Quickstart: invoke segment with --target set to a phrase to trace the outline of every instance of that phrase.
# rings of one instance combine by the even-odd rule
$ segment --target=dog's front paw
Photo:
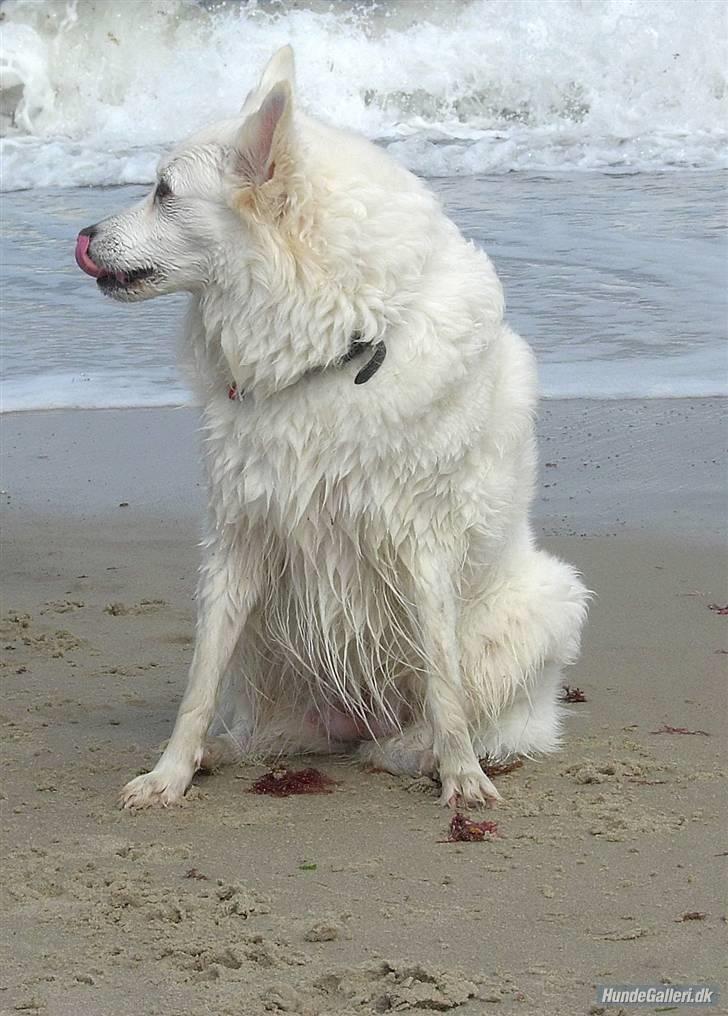
[[[151,772],[143,774],[130,781],[121,792],[119,802],[121,808],[134,810],[151,807],[165,807],[181,803],[192,778],[194,770],[187,767],[160,762]]]
[[[501,796],[495,786],[485,773],[479,767],[475,769],[465,768],[447,772],[441,771],[440,775],[442,787],[440,802],[443,806],[454,808],[461,806],[492,805],[496,802],[502,800]]]

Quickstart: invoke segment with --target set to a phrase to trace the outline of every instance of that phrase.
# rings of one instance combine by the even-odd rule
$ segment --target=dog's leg
[[[187,686],[170,740],[153,770],[132,780],[122,791],[120,801],[122,808],[137,808],[159,805],[166,806],[180,801],[203,759],[205,737],[213,717],[218,689],[235,647],[258,596],[259,588],[259,569],[242,547],[254,545],[256,541],[219,538],[203,566],[198,587],[198,611],[197,638]]]
[[[455,807],[460,803],[465,805],[489,803],[501,799],[498,791],[483,771],[474,750],[469,729],[466,693],[461,680],[460,657],[457,634],[456,595],[445,562],[419,555],[414,570],[415,592],[428,668],[425,703],[426,713],[433,729],[433,751],[438,766],[442,790],[440,801],[444,806]]]
[[[514,754],[532,755],[557,749],[564,712],[560,700],[563,668],[575,660],[589,597],[575,569],[545,552],[526,547],[513,560],[503,563],[494,594],[478,592],[463,609],[460,619],[461,663],[476,717],[470,720],[476,752],[504,759]]]

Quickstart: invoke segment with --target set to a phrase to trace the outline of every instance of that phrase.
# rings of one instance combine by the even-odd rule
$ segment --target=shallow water
[[[6,409],[174,404],[188,399],[175,368],[174,338],[184,296],[124,307],[104,300],[72,263],[76,230],[135,200],[152,179],[157,158],[168,145],[215,116],[233,115],[273,50],[289,41],[297,53],[297,100],[306,111],[374,138],[415,171],[430,178],[463,231],[489,251],[505,285],[510,321],[535,345],[546,396],[597,397],[721,394],[728,386],[724,167],[728,166],[728,62],[724,0],[659,0],[390,0],[385,4],[367,0],[124,0],[123,4],[85,0],[4,0],[0,60],[0,119],[3,203],[3,404]]]
[[[505,286],[509,321],[536,347],[543,391],[547,397],[635,397],[725,394],[728,389],[728,351],[725,341],[728,300],[725,231],[725,180],[722,174],[703,172],[624,175],[590,174],[526,175],[443,178],[431,181],[463,232],[489,252]],[[186,297],[169,297],[134,305],[119,305],[103,297],[73,263],[73,245],[78,229],[137,199],[143,187],[37,190],[4,194],[2,255],[3,409],[8,410],[78,406],[174,405],[189,400],[175,367],[175,338]]]

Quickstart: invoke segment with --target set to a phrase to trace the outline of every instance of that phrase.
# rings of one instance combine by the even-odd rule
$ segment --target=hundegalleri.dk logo
[[[688,985],[597,985],[597,1003],[606,1006],[613,1005],[637,1007],[651,1005],[674,1006],[715,1006],[720,998],[717,985],[695,984]]]

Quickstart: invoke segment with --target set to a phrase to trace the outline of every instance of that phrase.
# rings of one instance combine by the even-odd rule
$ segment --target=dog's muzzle
[[[75,253],[75,260],[79,267],[87,274],[96,279],[97,283],[101,289],[110,292],[130,289],[134,283],[144,280],[154,274],[154,268],[142,268],[123,271],[109,268],[99,264],[92,258],[89,250],[91,242],[97,231],[97,227],[93,225],[80,231],[76,240]]]

